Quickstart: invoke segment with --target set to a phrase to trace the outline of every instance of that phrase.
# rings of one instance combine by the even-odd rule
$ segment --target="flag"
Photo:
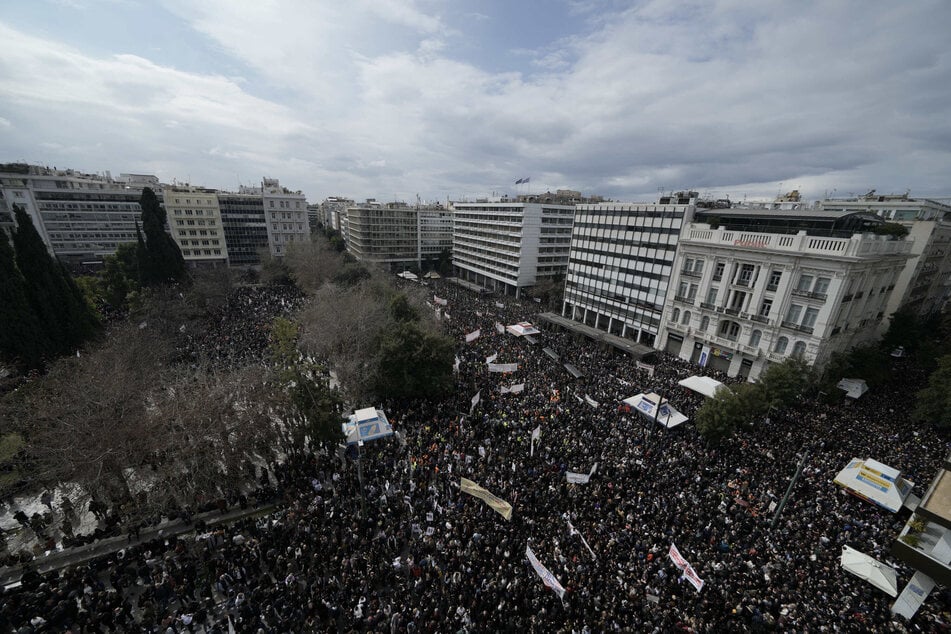
[[[519,384],[515,384],[510,387],[502,386],[500,389],[500,393],[504,394],[511,393],[519,393],[523,391],[525,386],[524,382]]]
[[[473,341],[479,338],[482,330],[478,329],[474,331],[465,335],[465,341],[468,343]]]
[[[236,631],[229,615],[227,618],[228,620],[228,634],[236,634]]]
[[[517,371],[518,367],[518,363],[510,363],[504,364],[488,363],[487,366],[488,372],[493,373],[506,373],[513,372]]]
[[[526,555],[535,571],[542,580],[545,586],[551,589],[563,600],[565,589],[556,578],[537,558],[531,548],[527,544],[526,549]]]
[[[507,520],[511,520],[512,510],[512,505],[502,500],[474,482],[465,478],[460,478],[460,490],[466,493],[482,500]]]
[[[568,524],[570,534],[573,535],[577,534],[580,538],[582,542],[592,556],[596,561],[597,557],[584,537],[572,524],[566,513],[564,516]]]
[[[479,404],[481,391],[480,391],[476,393],[476,394],[471,400],[470,415],[471,415],[477,405]]]
[[[487,364],[494,363],[498,357],[498,353],[496,353],[486,358],[486,362]]]
[[[524,179],[519,179],[515,181],[515,184],[522,184],[524,181]]]
[[[449,303],[447,299],[439,298],[438,296],[434,295],[434,302],[439,305],[445,306]]]
[[[497,332],[497,333],[502,334],[505,332],[505,328],[502,323],[496,322],[495,324],[495,328]]]
[[[530,451],[530,456],[533,456],[534,452],[534,445],[536,441],[540,439],[541,428],[539,424],[532,432],[530,444],[531,444]]]
[[[454,358],[453,371],[455,372],[459,372],[460,366],[460,359],[456,355]]]
[[[530,177],[525,177],[527,178],[522,179],[522,183],[525,184],[526,184],[530,182]]]
[[[599,404],[599,403],[592,398],[586,394],[584,398],[584,399],[587,403],[589,405],[594,408],[598,408]]]

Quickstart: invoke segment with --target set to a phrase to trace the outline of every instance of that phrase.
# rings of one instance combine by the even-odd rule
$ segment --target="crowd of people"
[[[937,589],[910,623],[890,613],[892,598],[839,567],[841,549],[846,544],[896,567],[903,583],[913,572],[890,556],[889,549],[908,514],[893,514],[844,493],[832,480],[852,457],[873,458],[902,470],[921,494],[949,451],[947,436],[911,419],[903,404],[924,378],[904,359],[892,383],[853,402],[824,406],[810,400],[789,404],[715,448],[707,445],[689,422],[669,430],[619,404],[638,392],[660,392],[689,417],[704,399],[676,384],[701,369],[657,352],[652,376],[628,357],[566,332],[542,332],[535,346],[496,327],[534,319],[534,305],[511,298],[483,297],[447,283],[435,286],[449,333],[459,342],[455,394],[445,399],[379,402],[398,434],[342,452],[333,447],[288,461],[275,472],[284,501],[277,513],[177,539],[157,539],[84,566],[46,575],[25,571],[21,584],[0,596],[0,630],[18,632],[342,632],[525,632],[941,631],[950,625],[948,596]],[[510,520],[459,488],[460,478],[470,479],[513,506]],[[804,455],[804,471],[774,529],[770,503],[779,500]],[[667,555],[673,544],[705,583],[698,592]],[[564,596],[545,586],[525,555],[528,546],[564,589]],[[245,342],[231,329],[206,343],[220,350]],[[490,373],[485,359],[495,355],[495,362],[519,364],[513,373]],[[566,472],[593,473],[587,483],[568,484]],[[561,362],[571,362],[583,375],[574,379]],[[560,363],[542,352],[543,345],[559,354]],[[467,343],[464,335],[478,330],[481,336]],[[522,383],[521,393],[501,390]]]

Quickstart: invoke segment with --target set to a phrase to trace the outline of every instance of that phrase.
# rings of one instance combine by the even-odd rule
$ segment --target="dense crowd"
[[[839,568],[839,555],[846,544],[897,567],[902,584],[912,573],[887,552],[908,514],[894,515],[842,492],[831,480],[852,457],[873,458],[901,469],[922,493],[948,451],[948,438],[910,419],[903,404],[924,378],[910,366],[897,369],[893,383],[849,404],[819,405],[808,399],[777,412],[714,449],[706,445],[690,423],[667,430],[618,404],[641,391],[661,393],[690,417],[703,400],[676,383],[699,369],[660,353],[651,377],[630,359],[568,333],[542,332],[538,346],[498,331],[495,327],[533,319],[534,306],[509,298],[481,297],[448,284],[435,290],[448,301],[448,331],[459,341],[457,389],[450,399],[381,403],[398,435],[340,453],[333,448],[287,463],[276,472],[285,502],[278,513],[178,539],[156,540],[83,567],[43,576],[30,571],[1,599],[0,630],[19,632],[227,632],[230,625],[238,632],[408,632],[935,631],[949,628],[948,596],[937,589],[910,624],[889,613],[892,598]],[[511,521],[458,488],[460,477],[470,478],[513,506]],[[770,531],[770,505],[783,494],[803,454],[806,467],[776,527]],[[527,544],[566,589],[563,599],[543,585],[526,558]],[[673,543],[706,583],[698,593],[667,557]],[[497,354],[496,363],[518,363],[512,374],[488,373],[486,358]],[[587,484],[567,484],[566,471],[587,473],[598,464]],[[222,350],[241,341],[234,332],[207,343]],[[561,363],[570,361],[584,376],[574,380]],[[501,388],[524,382],[521,393],[502,393]],[[560,363],[541,352],[544,345],[558,353]],[[542,435],[531,451],[531,434],[539,426]],[[478,329],[483,334],[468,344],[463,336]]]

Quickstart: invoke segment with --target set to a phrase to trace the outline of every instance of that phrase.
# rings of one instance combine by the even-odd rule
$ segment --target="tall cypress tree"
[[[0,355],[5,359],[16,363],[21,370],[38,369],[43,366],[43,358],[51,353],[51,344],[40,324],[37,315],[29,301],[26,282],[15,262],[15,255],[5,232],[0,231]]]
[[[150,188],[145,187],[139,200],[142,211],[142,226],[145,236],[145,261],[140,263],[143,285],[147,286],[182,281],[185,277],[185,262],[179,247],[172,237],[165,231],[166,213],[160,204],[156,195]]]
[[[13,237],[16,264],[26,283],[28,301],[34,310],[40,327],[45,333],[50,342],[50,351],[53,355],[70,353],[98,330],[98,321],[65,267],[52,257],[36,230],[30,217],[21,207],[14,205],[13,209],[17,227]]]

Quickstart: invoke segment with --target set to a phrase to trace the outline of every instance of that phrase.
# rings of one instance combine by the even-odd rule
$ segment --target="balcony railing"
[[[715,304],[714,303],[706,302],[701,302],[700,304],[701,308],[708,310],[715,310],[716,308]]]
[[[767,284],[766,289],[768,291],[776,291],[778,288],[778,284]]]
[[[738,308],[725,308],[724,311],[727,315],[736,316],[740,315],[740,309]]]
[[[815,328],[811,327],[804,326],[795,322],[785,321],[785,320],[781,322],[782,327],[787,329],[794,330],[808,334],[812,334]]]
[[[769,319],[768,316],[760,315],[751,315],[750,318],[753,322],[754,321],[761,323],[769,323]]]
[[[791,292],[792,295],[813,299],[824,300],[828,297],[825,293],[817,292],[812,292],[805,290],[797,289],[793,289]]]
[[[714,274],[712,278],[713,281],[721,281],[723,276],[721,275],[723,274]]]
[[[852,294],[848,294],[844,296],[842,300],[843,303],[848,302],[849,302],[853,299],[853,295]]]
[[[694,298],[686,296],[679,295],[675,295],[674,300],[678,302],[690,304],[692,305],[694,301]]]
[[[737,279],[733,284],[737,286],[748,287],[752,285],[752,280],[746,279],[747,280],[741,279]]]
[[[699,278],[702,276],[701,272],[685,269],[681,269],[681,275],[689,277]]]

